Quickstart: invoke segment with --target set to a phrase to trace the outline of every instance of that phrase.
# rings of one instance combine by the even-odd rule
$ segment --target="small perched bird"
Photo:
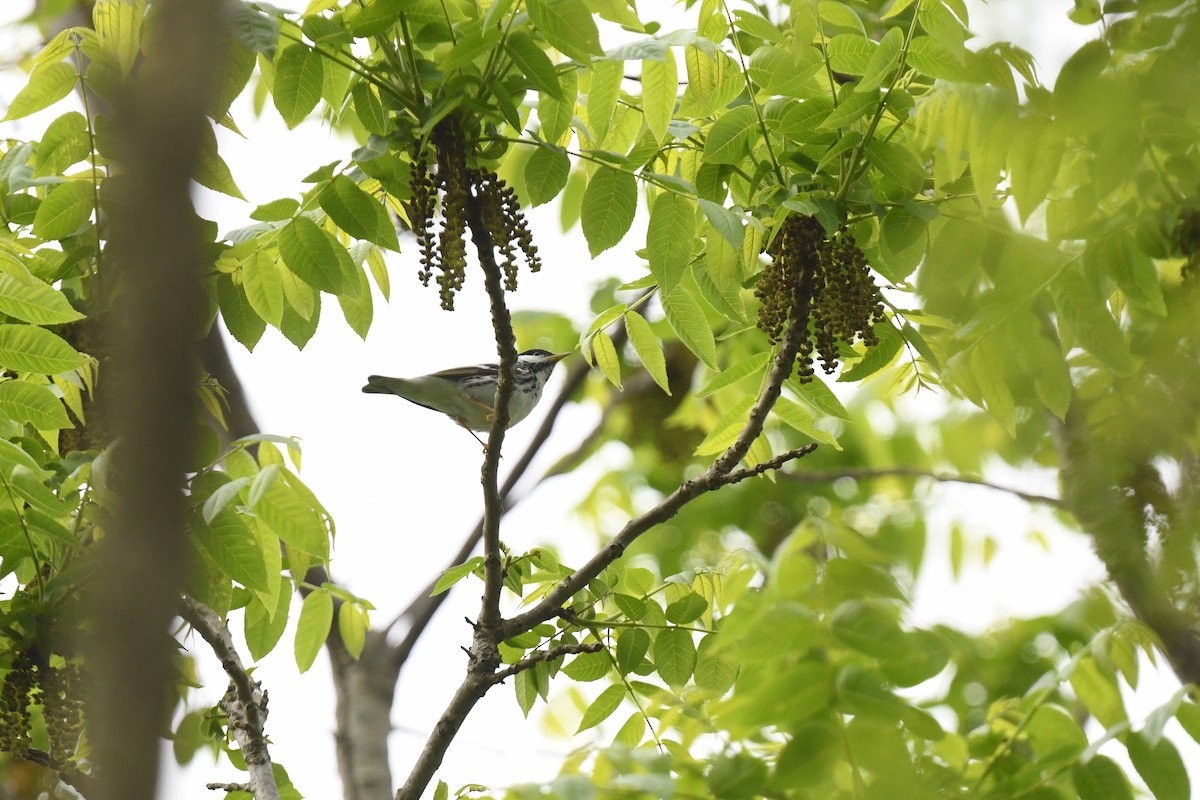
[[[447,415],[470,432],[490,430],[494,414],[494,403],[500,369],[496,363],[450,369],[412,378],[400,378],[372,375],[362,389],[364,393],[394,394],[411,402]],[[540,349],[532,349],[519,353],[515,367],[513,392],[509,404],[509,427],[526,418],[540,400],[544,386],[556,364],[571,353],[553,353]]]

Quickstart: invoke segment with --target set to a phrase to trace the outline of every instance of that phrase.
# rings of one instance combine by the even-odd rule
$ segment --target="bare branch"
[[[181,603],[181,615],[212,648],[230,679],[230,688],[219,704],[228,716],[228,726],[242,751],[249,775],[250,790],[257,800],[279,800],[280,795],[274,777],[265,732],[267,697],[260,684],[250,678],[240,658],[227,627],[219,616],[205,605],[190,597],[184,596]]]
[[[238,791],[243,792],[252,793],[252,789],[250,788],[250,784],[244,783],[220,783],[215,782],[206,784],[206,788],[210,790],[232,792]]]
[[[1058,498],[1028,492],[995,484],[980,478],[971,476],[943,473],[912,467],[899,466],[880,468],[848,468],[843,470],[790,472],[784,474],[789,480],[806,483],[831,483],[842,478],[859,479],[867,479],[889,477],[927,478],[939,482],[950,482],[974,485],[1010,494],[1029,502],[1043,504],[1058,508],[1064,508],[1063,501]]]
[[[501,683],[509,677],[533,667],[538,663],[553,661],[566,655],[599,652],[605,648],[602,642],[593,642],[584,644],[567,644],[556,646],[544,651],[539,651],[495,673],[492,677],[493,683]]]

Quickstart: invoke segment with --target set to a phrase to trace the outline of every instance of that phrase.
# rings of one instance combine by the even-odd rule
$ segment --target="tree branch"
[[[602,642],[593,642],[582,644],[567,644],[556,646],[544,651],[537,651],[533,654],[495,673],[492,677],[493,683],[501,683],[509,677],[531,668],[542,662],[553,661],[566,655],[599,652],[605,648]]]
[[[1093,539],[1097,554],[1105,565],[1110,576],[1135,615],[1158,636],[1164,652],[1182,682],[1200,685],[1200,637],[1193,618],[1177,609],[1156,578],[1146,553],[1144,522],[1122,494],[1109,460],[1097,452],[1086,419],[1086,410],[1078,397],[1074,395],[1065,420],[1058,423],[1056,441],[1060,456],[1064,504]]]
[[[784,475],[793,482],[812,483],[830,483],[842,478],[863,479],[894,477],[928,478],[935,481],[969,484],[1007,493],[1032,503],[1044,504],[1057,508],[1064,508],[1063,500],[1057,498],[1028,492],[995,484],[980,478],[970,476],[942,473],[914,467],[897,466],[881,468],[849,468],[841,470],[788,472]]]
[[[76,790],[81,795],[86,798],[94,796],[97,791],[97,783],[94,777],[79,770],[69,764],[58,763],[46,751],[30,748],[23,751],[11,754],[21,759],[33,763],[54,771],[58,776],[59,780]]]
[[[501,639],[509,638],[557,615],[560,607],[608,566],[621,556],[629,545],[647,531],[672,517],[685,505],[697,497],[727,484],[730,475],[762,431],[766,419],[780,393],[782,383],[791,373],[801,343],[808,334],[809,301],[811,294],[812,264],[804,263],[794,289],[788,324],[765,385],[751,410],[746,424],[733,443],[699,477],[685,482],[653,508],[629,521],[609,543],[582,567],[562,581],[535,606],[523,613],[504,621]]]
[[[250,678],[241,660],[227,627],[217,614],[199,601],[185,595],[181,602],[181,615],[212,648],[230,679],[230,688],[219,704],[228,716],[229,726],[242,752],[249,775],[250,790],[257,800],[279,800],[280,796],[274,777],[265,732],[267,697],[260,684]]]
[[[116,200],[105,207],[112,227],[108,246],[113,256],[99,275],[97,294],[108,306],[105,335],[112,351],[111,369],[103,379],[102,400],[115,442],[111,470],[119,504],[94,553],[95,579],[87,589],[84,651],[89,683],[88,727],[98,779],[94,800],[143,800],[156,795],[161,733],[169,724],[168,691],[173,653],[167,633],[178,599],[187,549],[184,487],[192,443],[189,431],[197,408],[194,333],[202,322],[199,279],[205,260],[202,229],[189,195],[201,151],[206,109],[219,83],[214,65],[222,63],[220,7],[218,3],[166,0],[155,4],[156,23],[134,76],[116,92],[113,141],[121,171],[108,187]]]
[[[505,301],[502,270],[495,258],[495,243],[484,217],[483,200],[477,193],[466,196],[466,217],[479,262],[484,274],[485,289],[489,297],[494,332],[499,359],[498,378],[491,428],[481,474],[484,504],[482,535],[484,550],[485,587],[479,625],[493,631],[500,623],[499,598],[504,584],[500,558],[499,523],[504,511],[503,497],[498,489],[498,469],[502,446],[510,418],[509,407],[512,396],[517,355],[510,314]]]

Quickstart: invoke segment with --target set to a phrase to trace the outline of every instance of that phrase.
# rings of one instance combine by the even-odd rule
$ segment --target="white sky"
[[[435,288],[423,289],[416,280],[416,248],[411,244],[390,259],[392,302],[384,305],[377,294],[375,320],[366,343],[348,330],[335,303],[326,295],[320,330],[302,353],[270,328],[252,354],[232,343],[231,353],[263,431],[302,437],[304,448],[303,476],[338,522],[333,577],[377,605],[376,622],[388,621],[448,560],[477,519],[479,446],[452,423],[392,398],[362,395],[359,390],[368,373],[412,375],[493,358],[494,344],[480,276],[472,272],[452,314],[439,310]],[[937,487],[928,520],[930,556],[918,587],[911,622],[920,625],[941,623],[977,632],[1004,618],[1057,611],[1104,574],[1085,537],[1063,531],[1048,512],[982,488],[945,485]],[[232,110],[246,141],[221,130],[220,149],[249,202],[244,203],[203,190],[198,195],[200,214],[219,221],[222,232],[247,224],[253,207],[278,197],[299,195],[301,178],[319,165],[348,156],[353,147],[312,122],[288,132],[270,105],[258,120],[243,97]],[[333,743],[333,698],[327,661],[322,655],[307,674],[297,675],[288,632],[255,673],[271,694],[269,728],[273,757],[285,764],[301,792],[312,798],[340,797]],[[479,704],[450,750],[439,776],[455,787],[470,781],[496,786],[552,778],[564,755],[585,742],[543,735],[543,705],[524,721],[508,687],[498,687]],[[469,630],[463,618],[476,616],[478,591],[466,584],[448,600],[402,674],[393,713],[392,760],[395,779],[402,779],[462,673]],[[513,309],[553,309],[583,324],[590,320],[588,301],[595,284],[615,273],[633,277],[643,271],[633,252],[643,244],[637,232],[593,262],[578,230],[563,236],[554,207],[532,212],[531,225],[546,266],[538,276],[523,272]],[[988,5],[970,1],[973,27],[983,41],[1010,40],[1034,52],[1045,83],[1052,85],[1056,65],[1094,33],[1066,22],[1070,1],[998,0]],[[581,563],[599,543],[573,519],[572,508],[588,489],[590,469],[551,482],[506,518],[502,537],[517,552],[548,540],[559,548],[565,563]],[[202,756],[185,769],[177,767],[167,752],[163,795],[182,800],[212,799],[206,781],[241,781],[240,772]],[[999,542],[998,554],[986,570],[971,556],[959,581],[952,580],[946,558],[949,525],[957,520],[977,543],[989,534]],[[542,469],[573,446],[595,417],[591,410],[567,409],[540,462]],[[1129,708],[1135,721],[1169,697],[1179,684],[1168,675],[1146,679]],[[213,704],[226,681],[203,644],[193,650],[209,688],[193,695],[194,707]],[[1003,484],[1055,495],[1054,476],[1000,468],[992,478]],[[36,138],[61,107],[33,118],[0,126],[0,136]],[[1174,737],[1200,786],[1200,749],[1172,723]],[[537,415],[509,432],[505,451],[516,456],[537,427]],[[33,2],[6,0],[0,7],[0,23],[23,15]],[[551,688],[556,708],[571,716],[564,683]],[[1049,552],[1018,534],[1035,529],[1047,533]],[[0,82],[0,106],[20,87]],[[1122,758],[1124,749],[1110,744],[1103,752]],[[0,53],[14,49],[0,34]],[[302,0],[276,4],[303,8]],[[546,390],[554,394],[561,375]]]

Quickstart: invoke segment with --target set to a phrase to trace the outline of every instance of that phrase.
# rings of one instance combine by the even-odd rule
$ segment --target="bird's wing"
[[[464,377],[475,374],[498,374],[498,364],[479,364],[481,365],[457,367],[432,373],[427,377],[433,377],[451,379],[455,379]]]

